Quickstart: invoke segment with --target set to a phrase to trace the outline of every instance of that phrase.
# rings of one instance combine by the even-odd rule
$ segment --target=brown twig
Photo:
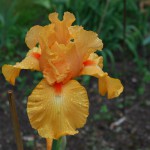
[[[8,97],[10,108],[12,120],[14,132],[15,134],[15,136],[17,147],[18,150],[23,150],[23,144],[20,132],[20,127],[17,114],[15,102],[13,91],[9,90],[8,93]]]
[[[126,17],[127,13],[126,10],[127,12],[126,7],[126,0],[124,0],[123,3],[124,3],[123,18],[123,55],[126,51]],[[123,113],[125,113],[126,99],[126,92],[124,89],[123,96],[123,104],[124,106]],[[123,65],[124,73],[126,72],[126,58],[124,57],[123,61]],[[124,87],[126,87],[125,76],[124,78],[124,82],[123,83]]]

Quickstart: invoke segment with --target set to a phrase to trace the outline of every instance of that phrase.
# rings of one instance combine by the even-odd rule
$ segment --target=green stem
[[[62,137],[57,140],[53,140],[52,149],[53,150],[65,150],[66,146],[66,136],[64,136]]]
[[[23,144],[21,136],[20,127],[17,114],[15,102],[13,91],[9,90],[11,91],[8,91],[8,97],[10,108],[12,121],[13,125],[13,129],[14,129],[15,136],[17,147],[18,150],[23,150]]]

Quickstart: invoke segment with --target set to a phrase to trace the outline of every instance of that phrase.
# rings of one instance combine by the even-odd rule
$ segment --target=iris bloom
[[[13,65],[3,65],[2,71],[7,81],[14,85],[16,77],[18,77],[21,69],[27,69],[39,71],[43,72],[43,78],[33,91],[31,95],[29,96],[27,106],[27,111],[30,122],[33,128],[36,129],[41,136],[46,138],[57,139],[64,135],[73,135],[79,132],[77,129],[83,127],[86,122],[89,112],[89,103],[87,93],[84,87],[77,82],[74,78],[81,75],[89,75],[98,78],[99,82],[99,91],[102,96],[107,95],[109,99],[119,96],[122,91],[123,91],[123,87],[120,80],[109,77],[107,73],[102,71],[103,63],[103,58],[94,53],[97,50],[102,50],[103,44],[96,33],[89,31],[84,30],[82,26],[71,26],[75,19],[74,15],[65,11],[62,22],[58,18],[58,13],[53,13],[49,15],[49,19],[51,22],[51,24],[45,26],[41,26],[37,25],[31,28],[28,32],[25,39],[27,45],[30,50],[22,61]]]

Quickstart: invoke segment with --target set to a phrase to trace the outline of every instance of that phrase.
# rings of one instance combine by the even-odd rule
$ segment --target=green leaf
[[[146,37],[143,41],[143,45],[145,46],[149,44],[150,44],[150,36]]]
[[[133,43],[130,39],[126,39],[126,43],[129,49],[134,56],[135,60],[136,59],[138,58],[138,54],[136,50],[136,48],[134,42]]]
[[[143,79],[145,81],[143,82],[150,83],[150,71],[146,71]]]
[[[115,68],[115,59],[113,53],[112,54],[111,50],[107,49],[106,52],[109,57],[111,62],[112,70],[116,69]]]
[[[50,9],[51,7],[50,1],[48,0],[43,0],[45,1],[41,0],[34,0],[33,4],[34,3],[37,4],[46,8],[46,9]]]
[[[83,76],[82,80],[82,84],[86,86],[89,85],[91,77],[86,75],[84,76]]]
[[[101,108],[101,112],[103,113],[107,113],[108,111],[107,105],[102,105]]]

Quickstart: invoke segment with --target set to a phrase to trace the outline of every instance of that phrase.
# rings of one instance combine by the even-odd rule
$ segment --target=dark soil
[[[122,79],[125,83],[125,94],[123,94],[117,99],[111,100],[109,101],[99,95],[97,91],[97,79],[92,78],[89,85],[87,86],[87,90],[89,95],[90,105],[90,115],[84,128],[80,129],[79,135],[71,136],[67,136],[67,150],[150,150],[150,108],[149,110],[150,103],[150,99],[149,84],[145,85],[146,89],[143,95],[137,95],[138,82],[139,78],[131,66],[131,68],[125,76],[123,76]],[[27,96],[26,92],[28,88],[32,89],[36,85],[28,80],[24,88],[19,89],[19,81],[15,88],[6,83],[3,76],[1,74],[0,76],[0,124],[0,150],[16,150],[16,147],[10,112],[9,108],[9,104],[7,98],[7,90],[13,89],[15,93],[16,105],[19,118],[25,150],[45,150],[45,140],[39,137],[35,130],[31,128],[26,112],[26,106]],[[108,112],[101,112],[101,107],[105,104],[108,108]],[[121,119],[125,120],[117,125],[113,125]],[[119,64],[117,67],[120,73]],[[28,74],[28,72],[24,72],[23,74]],[[125,101],[123,100],[125,96]]]

